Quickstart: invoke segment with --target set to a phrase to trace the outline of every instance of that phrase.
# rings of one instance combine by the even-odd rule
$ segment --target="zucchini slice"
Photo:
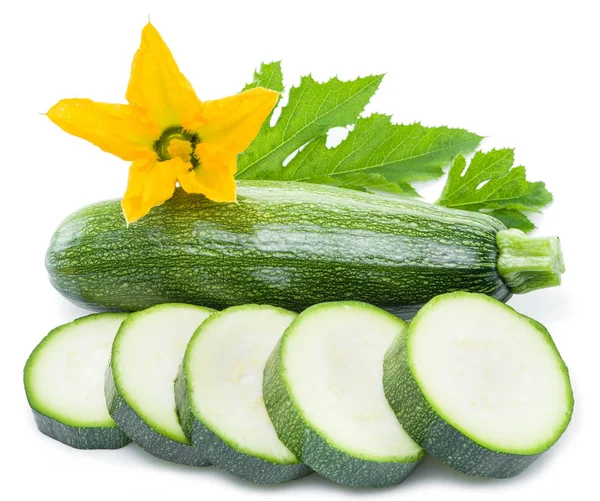
[[[270,353],[287,327],[297,314],[278,308],[260,305],[247,305],[231,308],[215,314],[198,329],[189,343],[181,369],[175,384],[177,407],[183,428],[193,444],[203,451],[212,463],[239,477],[260,483],[270,484],[286,482],[310,474],[311,470],[297,459],[278,438],[265,408],[262,395],[262,382],[264,365]]]
[[[389,402],[406,431],[429,453],[455,469],[466,474],[498,478],[512,477],[521,472],[558,440],[570,421],[573,408],[573,398],[568,371],[547,330],[539,323],[484,295],[458,292],[440,296],[430,301],[415,317],[405,338],[397,338],[385,356],[384,369],[384,389]]]
[[[361,302],[338,302],[318,305],[305,310],[287,330],[266,364],[263,389],[265,403],[278,435],[291,451],[316,472],[336,482],[351,486],[382,487],[399,483],[415,468],[425,453],[404,431],[385,398],[382,384],[383,356],[395,337],[403,337],[406,326],[404,321],[376,307]]]
[[[120,328],[113,344],[110,366],[106,372],[105,391],[109,412],[122,430],[136,443],[152,455],[172,462],[195,466],[210,466],[202,451],[192,446],[181,429],[176,412],[173,383],[189,340],[198,326],[212,314],[214,310],[186,304],[164,304],[131,314]]]
[[[104,397],[103,386],[104,372],[110,356],[111,345],[120,325],[127,315],[120,313],[105,313],[86,316],[52,330],[35,348],[26,363],[24,371],[24,383],[27,399],[32,409],[38,429],[44,434],[65,444],[78,449],[116,449],[124,446],[131,441],[117,426],[109,414]]]

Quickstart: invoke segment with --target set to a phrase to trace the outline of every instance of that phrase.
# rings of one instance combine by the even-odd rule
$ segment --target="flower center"
[[[160,137],[154,144],[153,148],[158,156],[160,161],[166,161],[175,158],[180,158],[185,162],[190,162],[195,169],[199,164],[194,152],[196,146],[200,141],[199,137],[195,134],[184,130],[181,126],[168,127],[163,131]]]

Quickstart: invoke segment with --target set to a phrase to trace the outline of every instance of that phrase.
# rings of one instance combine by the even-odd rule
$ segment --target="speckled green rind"
[[[117,427],[77,427],[69,426],[36,411],[32,409],[36,424],[40,432],[47,436],[76,449],[118,449],[123,447],[131,442],[127,435]]]
[[[188,195],[178,188],[172,198],[129,227],[125,223],[119,201],[103,202],[86,207],[69,216],[55,232],[46,256],[46,265],[52,285],[72,302],[94,310],[140,310],[156,304],[175,302],[197,304],[218,309],[250,303],[269,304],[298,312],[312,305],[327,301],[358,300],[373,304],[406,319],[411,318],[422,304],[438,294],[459,290],[481,292],[503,301],[511,297],[511,292],[498,273],[496,233],[506,228],[497,219],[478,213],[455,210],[411,200],[398,199],[314,184],[265,181],[238,182],[238,201],[234,204],[214,203],[199,195]]]
[[[410,325],[408,335],[395,339],[384,357],[384,372],[383,381],[385,395],[397,418],[411,438],[430,454],[454,469],[465,474],[493,478],[508,478],[518,475],[539,457],[541,453],[526,455],[494,451],[479,444],[452,426],[437,413],[423,393],[410,368],[408,361],[408,343],[410,332]],[[528,318],[538,329],[542,329],[548,339],[552,342],[547,331],[540,323]],[[561,433],[569,425],[567,420]],[[568,373],[565,365],[564,369],[568,379]],[[547,444],[547,449],[555,442]]]
[[[211,464],[202,453],[202,451],[192,446],[168,438],[151,427],[130,407],[120,394],[115,383],[110,364],[106,371],[105,384],[105,394],[110,415],[127,436],[146,451],[156,457],[175,463],[199,467],[207,466]]]
[[[401,483],[419,464],[420,460],[406,463],[394,462],[383,462],[367,461],[351,456],[344,452],[329,445],[325,439],[311,428],[306,428],[304,436],[302,460],[321,475],[338,483],[353,487],[384,487],[391,486]]]
[[[424,454],[412,462],[379,462],[352,456],[332,445],[306,422],[289,392],[283,377],[280,352],[282,343],[280,340],[267,361],[264,372],[263,387],[263,396],[266,407],[280,440],[302,461],[319,474],[338,483],[354,487],[386,487],[400,483],[416,468]]]
[[[278,464],[239,451],[222,439],[200,421],[195,415],[189,402],[183,364],[175,381],[175,390],[176,406],[180,422],[185,433],[192,443],[208,457],[213,464],[238,477],[258,483],[265,484],[277,484],[291,481],[309,475],[313,471],[303,463],[283,464]]]

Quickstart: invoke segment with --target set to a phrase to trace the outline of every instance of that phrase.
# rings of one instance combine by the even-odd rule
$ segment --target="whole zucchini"
[[[558,238],[531,238],[516,230],[507,230],[499,220],[482,214],[454,210],[419,202],[375,195],[311,184],[256,181],[239,183],[238,203],[214,203],[199,195],[189,195],[178,189],[171,199],[134,224],[127,226],[118,200],[99,203],[80,209],[65,220],[54,234],[45,260],[52,285],[71,301],[94,310],[137,310],[161,303],[176,302],[197,304],[218,309],[240,304],[263,303],[298,311],[316,303],[335,300],[358,300],[374,304],[409,320],[419,307],[438,294],[461,290],[484,293],[504,302],[515,293],[559,284],[563,267]]]

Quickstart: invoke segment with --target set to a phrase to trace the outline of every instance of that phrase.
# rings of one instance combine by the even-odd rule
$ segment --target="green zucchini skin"
[[[219,437],[211,430],[195,417],[188,398],[187,387],[183,364],[175,381],[175,390],[176,408],[181,425],[184,432],[194,446],[201,450],[212,459],[212,463],[239,477],[256,483],[267,484],[276,484],[288,482],[311,474],[312,470],[302,463],[288,464],[277,464],[236,450]]]
[[[280,339],[264,367],[263,396],[268,413],[276,427],[279,438],[294,455],[307,464],[317,473],[335,482],[352,487],[387,487],[401,483],[418,465],[425,453],[410,462],[381,462],[359,459],[333,447],[304,420],[288,390],[283,376],[281,352],[282,344]]]
[[[128,404],[118,391],[110,365],[106,370],[105,385],[105,392],[109,413],[113,419],[124,433],[147,452],[161,459],[180,464],[202,467],[212,465],[197,448],[168,438],[152,429]]]
[[[460,290],[485,293],[501,301],[507,301],[512,293],[497,271],[498,250],[495,235],[506,227],[496,219],[482,214],[454,210],[410,200],[396,199],[312,184],[256,181],[238,183],[238,203],[214,203],[199,195],[189,195],[178,189],[173,197],[141,220],[127,227],[118,201],[101,202],[79,210],[64,221],[53,236],[46,257],[46,265],[51,282],[58,291],[72,301],[89,309],[103,311],[143,309],[156,304],[175,302],[197,304],[217,309],[250,303],[269,304],[295,311],[326,301],[357,300],[373,304],[409,320],[423,304],[438,294]]]
[[[125,433],[117,427],[78,427],[70,426],[60,422],[37,411],[33,410],[34,419],[40,432],[47,436],[71,447],[84,450],[97,449],[118,449],[123,447],[132,442]]]

